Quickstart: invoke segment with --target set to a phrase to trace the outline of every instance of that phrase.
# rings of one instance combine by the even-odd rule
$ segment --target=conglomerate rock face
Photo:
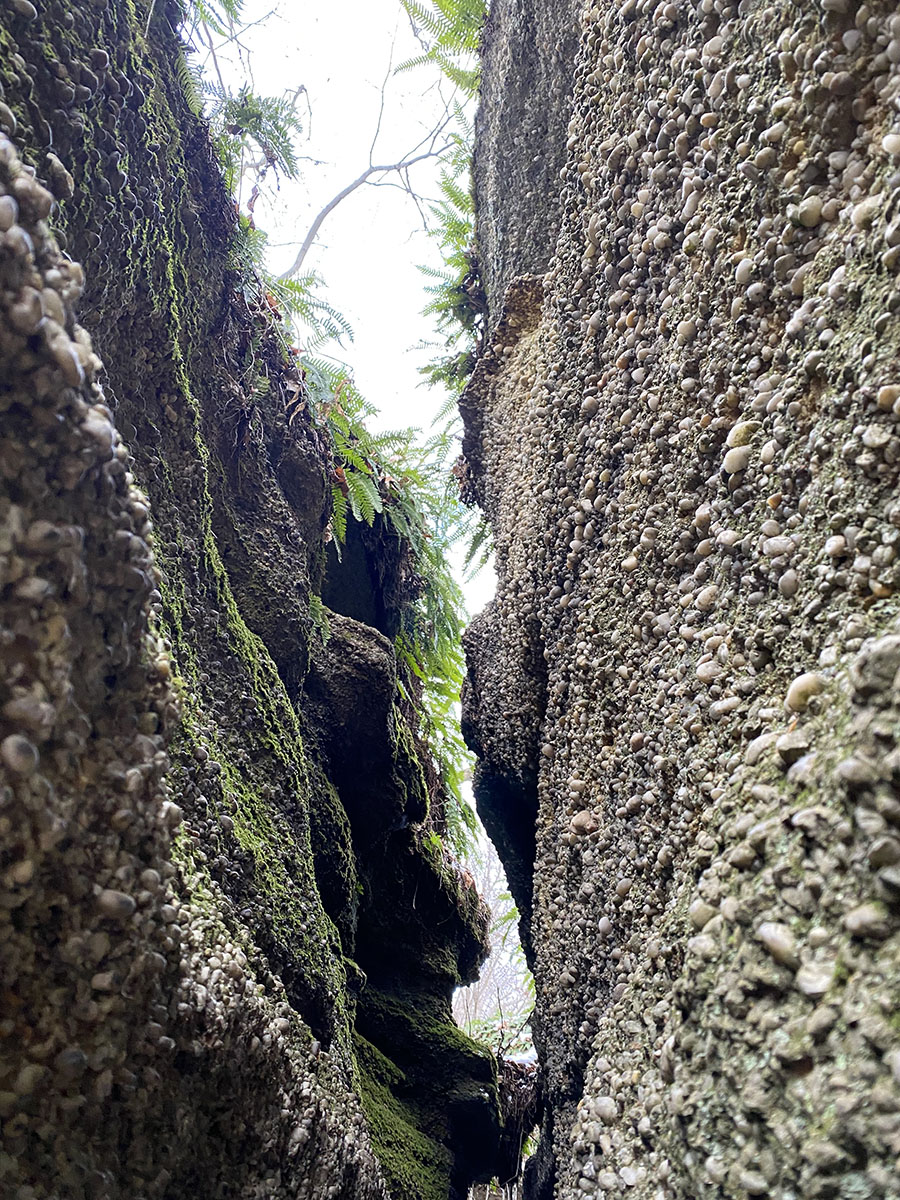
[[[257,282],[230,269],[237,230],[204,124],[192,113],[184,89],[177,4],[12,2],[0,13],[0,1194],[6,1200],[207,1200],[447,1200],[494,1172],[500,1131],[495,1063],[452,1024],[452,987],[473,977],[484,954],[487,914],[475,892],[433,845],[428,770],[414,708],[401,692],[393,643],[369,624],[325,611],[314,599],[324,570],[330,452],[303,402],[302,381],[283,350]],[[389,580],[371,606],[387,629],[403,599],[401,547],[382,530],[368,531],[373,579]],[[329,593],[339,609],[345,600],[338,578]]]
[[[470,632],[466,730],[481,759],[475,790],[516,886],[533,882],[526,933],[538,991],[536,1030],[548,1101],[543,1141],[529,1172],[531,1197],[900,1197],[900,1178],[900,252],[900,19],[893,4],[625,0],[585,8],[558,196],[563,223],[540,280],[529,252],[504,296],[491,296],[492,335],[463,403],[468,460],[497,541],[498,598]],[[503,201],[483,160],[476,198],[483,242],[493,247],[489,215]],[[521,22],[494,29],[514,75]],[[548,55],[570,35],[564,28],[544,48]],[[526,833],[537,813],[533,864]]]
[[[477,116],[473,174],[480,205],[479,268],[489,306],[498,305],[513,277],[544,271],[552,255],[560,218],[559,172],[565,160],[565,130],[570,112],[573,67],[578,44],[581,0],[546,0],[541,5],[528,0],[491,0],[482,39],[482,86]]]

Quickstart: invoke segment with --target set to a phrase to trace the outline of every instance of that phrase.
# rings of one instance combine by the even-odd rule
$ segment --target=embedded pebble
[[[797,712],[805,711],[813,698],[824,691],[825,683],[824,677],[820,674],[815,672],[806,672],[796,677],[789,686],[785,699],[785,704],[788,709]]]
[[[796,988],[809,998],[818,998],[825,994],[832,985],[835,976],[836,964],[832,961],[820,961],[803,964],[797,971],[794,980]]]
[[[0,756],[5,764],[15,775],[28,776],[36,769],[39,761],[39,755],[35,746],[26,738],[20,735],[13,734],[6,737],[0,743]]]
[[[796,940],[790,929],[785,925],[775,922],[764,922],[757,927],[757,936],[775,960],[780,963],[791,966],[796,966],[798,962]]]

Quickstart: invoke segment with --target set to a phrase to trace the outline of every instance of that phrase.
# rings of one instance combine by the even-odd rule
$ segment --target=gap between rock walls
[[[498,595],[468,629],[461,729],[476,758],[473,794],[505,869],[534,986],[539,1089],[457,1027],[452,995],[475,979],[489,949],[490,917],[474,883],[442,850],[449,807],[424,733],[422,691],[397,641],[421,581],[377,490],[342,491],[335,450],[266,298],[240,284],[234,205],[182,69],[180,4],[11,0],[0,19],[0,1191],[16,1199],[461,1200],[518,1171],[524,1129],[542,1128],[519,1188],[523,1200],[900,1198],[900,613],[900,436],[900,19],[883,0],[814,3],[493,0],[483,34],[473,177],[480,352],[462,396],[462,493],[484,511],[496,546]],[[349,524],[339,561],[334,543],[335,491],[373,518]]]

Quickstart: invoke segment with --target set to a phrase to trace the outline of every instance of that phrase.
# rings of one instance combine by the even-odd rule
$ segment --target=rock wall
[[[474,975],[485,952],[486,910],[430,836],[442,831],[414,709],[401,695],[392,643],[372,626],[315,604],[324,571],[330,449],[309,413],[264,301],[231,267],[237,229],[204,126],[187,104],[175,3],[13,1],[0,13],[0,1122],[0,1194],[13,1200],[175,1200],[184,1197],[446,1200],[494,1172],[499,1132],[495,1063],[452,1024],[451,989]],[[382,529],[366,535],[371,579],[386,581],[371,608],[388,632],[403,600],[403,548]],[[338,608],[353,588],[331,579],[329,597]]]
[[[497,317],[507,288],[515,276],[545,271],[553,250],[560,219],[559,172],[565,160],[565,128],[570,112],[572,79],[582,0],[551,0],[538,6],[529,0],[492,0],[482,38],[482,85],[477,119],[473,171],[479,208],[479,269],[491,316]]]
[[[536,1033],[549,1101],[541,1145],[529,1168],[530,1197],[900,1197],[900,558],[900,18],[889,2],[593,2],[583,14],[560,183],[534,210],[562,212],[558,237],[522,252],[515,231],[496,248],[503,176],[530,169],[527,119],[479,146],[476,205],[492,296],[492,336],[463,402],[469,470],[496,537],[499,596],[470,631],[465,730],[480,759],[475,791],[522,906],[538,994]],[[487,112],[532,25],[501,4],[486,59]],[[565,10],[552,9],[563,25],[544,29],[536,57],[546,64],[571,35]],[[529,198],[517,192],[512,224],[529,228]],[[547,6],[524,4],[533,24]]]

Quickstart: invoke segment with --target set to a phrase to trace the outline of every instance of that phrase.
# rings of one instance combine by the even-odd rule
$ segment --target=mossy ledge
[[[218,1197],[444,1200],[493,1172],[499,1131],[494,1064],[454,1028],[450,1013],[451,988],[474,975],[485,952],[486,911],[452,866],[429,849],[430,805],[414,714],[401,700],[392,644],[371,626],[334,613],[327,646],[310,614],[324,557],[329,449],[307,416],[288,421],[290,374],[267,312],[249,307],[227,266],[236,223],[202,122],[193,117],[179,86],[178,4],[49,0],[36,15],[27,4],[5,6],[0,21],[0,534],[2,789],[0,793],[0,1119],[0,1192],[17,1200]]]

